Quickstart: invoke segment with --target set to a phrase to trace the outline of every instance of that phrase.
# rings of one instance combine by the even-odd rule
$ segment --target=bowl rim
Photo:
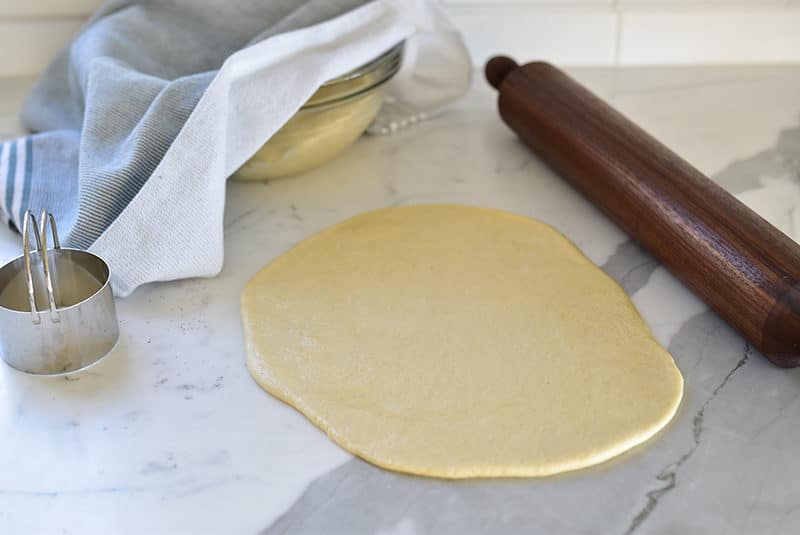
[[[338,84],[342,84],[378,70],[382,67],[386,68],[375,81],[363,87],[359,87],[356,91],[332,95],[330,97],[317,100],[312,96],[307,103],[302,106],[300,110],[312,109],[337,103],[359,96],[384,84],[392,78],[399,70],[402,62],[404,47],[404,40],[397,44],[370,61],[342,75],[324,83],[320,88],[335,88]]]

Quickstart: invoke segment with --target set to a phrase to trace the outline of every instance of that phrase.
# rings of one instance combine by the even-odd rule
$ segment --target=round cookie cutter
[[[86,251],[60,247],[54,216],[45,210],[41,215],[41,233],[34,214],[26,210],[23,225],[23,254],[0,268],[0,355],[7,364],[22,372],[40,375],[56,375],[77,371],[95,363],[111,352],[120,337],[114,300],[110,284],[110,269],[100,257]],[[53,248],[48,250],[47,237],[48,223],[52,234]],[[30,233],[32,227],[37,250],[30,249]]]

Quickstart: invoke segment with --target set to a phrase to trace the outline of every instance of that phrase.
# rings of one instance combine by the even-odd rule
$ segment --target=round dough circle
[[[298,409],[345,449],[379,466],[403,472],[449,478],[512,476],[543,476],[597,464],[647,440],[672,419],[682,398],[683,379],[672,358],[655,340],[623,290],[559,233],[541,222],[498,210],[450,205],[425,205],[381,210],[357,216],[305,240],[267,266],[248,283],[241,300],[249,371],[262,388]]]

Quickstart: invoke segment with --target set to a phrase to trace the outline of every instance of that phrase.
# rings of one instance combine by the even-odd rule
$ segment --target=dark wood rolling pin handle
[[[507,57],[496,57],[487,62],[485,73],[490,83],[499,90],[499,112],[505,122],[553,169],[563,175],[577,188],[776,365],[787,367],[800,366],[800,246],[682,159],[556,67],[540,62],[519,66]]]

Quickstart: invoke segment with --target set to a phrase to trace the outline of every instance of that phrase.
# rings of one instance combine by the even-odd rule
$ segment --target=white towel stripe
[[[0,199],[5,199],[6,187],[6,178],[7,178],[11,144],[13,142],[1,143],[2,150],[0,153]],[[0,202],[0,220],[4,224],[8,224],[8,216],[2,208],[2,202]]]
[[[21,228],[21,221],[16,221],[21,218],[20,210],[24,186],[27,152],[26,154],[25,138],[22,138],[17,141],[17,154],[13,197],[10,217],[16,224],[18,228]]]

